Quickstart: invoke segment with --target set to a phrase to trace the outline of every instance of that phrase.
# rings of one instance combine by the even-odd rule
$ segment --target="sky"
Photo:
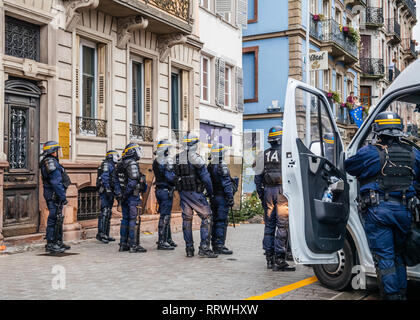
[[[418,50],[420,50],[420,22],[419,23],[418,21],[413,30],[413,36],[414,38],[419,44],[416,48]],[[420,1],[416,1],[419,2],[416,7],[417,9],[417,16],[419,20],[420,14]]]

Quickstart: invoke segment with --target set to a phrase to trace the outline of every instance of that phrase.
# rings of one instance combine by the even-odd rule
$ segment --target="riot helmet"
[[[164,157],[168,156],[170,151],[173,146],[171,142],[169,140],[165,139],[158,141],[156,152],[156,155],[160,157]]]
[[[212,145],[211,150],[211,155],[212,159],[216,159],[220,160],[223,159],[224,156],[227,150],[227,149],[223,144],[219,143],[216,143]]]
[[[323,136],[323,140],[327,147],[332,147],[333,144],[334,146],[334,133],[325,133]]]
[[[113,163],[117,163],[119,159],[119,156],[117,151],[113,150],[109,150],[108,152],[107,150],[106,156],[106,160],[112,161]]]
[[[403,125],[401,117],[397,113],[391,112],[381,112],[376,116],[373,126],[373,132],[380,136],[381,135],[395,137],[399,137],[403,136]]]
[[[189,132],[183,137],[182,143],[187,150],[191,150],[196,148],[199,141],[199,139],[197,135],[193,133]]]
[[[276,144],[281,143],[282,140],[283,130],[282,126],[278,125],[271,128],[270,129],[268,135],[268,142],[271,144]]]
[[[55,152],[57,152],[57,157],[62,157],[61,150],[61,148],[58,142],[54,141],[47,141],[43,146],[43,151],[42,156],[50,155],[54,153]]]
[[[124,159],[125,158],[134,158],[136,161],[140,159],[142,155],[142,148],[136,143],[129,143],[125,148],[122,155]]]

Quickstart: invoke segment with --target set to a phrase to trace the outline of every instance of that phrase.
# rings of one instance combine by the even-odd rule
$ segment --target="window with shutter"
[[[189,109],[189,71],[185,70],[182,70],[182,82],[181,86],[182,90],[182,128],[180,128],[184,131],[188,131]]]
[[[132,61],[132,124],[137,125],[143,125],[143,67],[143,63],[135,61]]]
[[[237,0],[237,8],[236,13],[237,21],[237,25],[242,27],[244,29],[248,28],[247,27],[247,0]]]
[[[219,57],[216,61],[216,104],[219,106],[224,106],[225,104],[225,71],[226,65],[224,60],[220,58]]]
[[[96,114],[96,82],[97,78],[96,59],[96,46],[90,45],[83,43],[80,48],[81,48],[81,71],[81,88],[82,92],[81,99],[81,110],[80,114],[84,117],[95,118]]]
[[[178,73],[172,73],[171,76],[171,129],[176,132],[179,131],[180,127],[179,125],[180,121],[180,78]]]
[[[152,127],[152,60],[146,58],[145,63],[145,71],[144,69],[145,77],[145,125],[151,127]]]
[[[230,67],[226,67],[225,70],[225,95],[224,93],[225,99],[225,107],[231,107],[231,69]]]
[[[238,111],[242,112],[244,111],[244,107],[243,88],[243,73],[242,68],[238,67],[237,66],[236,75],[236,83],[237,103],[237,107]]]
[[[98,76],[98,89],[97,87],[98,95],[98,104],[97,108],[98,108],[97,118],[102,120],[106,120],[106,103],[105,105],[106,96],[105,92],[106,86],[106,44],[98,44],[97,46],[98,64],[97,62]]]
[[[203,56],[201,60],[201,100],[205,102],[210,102],[210,85],[209,87],[210,81],[210,59],[206,57]]]

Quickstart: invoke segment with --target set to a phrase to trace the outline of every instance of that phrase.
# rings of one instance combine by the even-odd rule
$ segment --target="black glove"
[[[60,200],[58,204],[62,206],[69,204],[67,203],[69,202],[65,199],[66,200]]]
[[[227,201],[227,203],[229,207],[233,207],[234,205],[234,199],[232,198],[228,198]]]

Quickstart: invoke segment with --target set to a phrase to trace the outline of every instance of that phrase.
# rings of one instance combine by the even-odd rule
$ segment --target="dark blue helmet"
[[[283,130],[282,126],[274,126],[269,130],[268,137],[268,142],[270,143],[275,142],[279,142],[282,140]]]
[[[182,144],[188,148],[190,148],[196,145],[199,141],[199,140],[198,136],[193,133],[188,132],[183,138],[182,143]]]
[[[325,143],[329,145],[333,145],[335,141],[334,142],[335,136],[334,138],[334,133],[326,133],[323,135],[323,139],[324,143]]]
[[[117,151],[113,150],[108,150],[110,151],[107,151],[106,155],[106,159],[115,162],[113,163],[117,163],[119,159],[119,156]]]
[[[157,147],[156,154],[159,156],[163,156],[168,154],[170,149],[171,149],[173,145],[172,144],[169,140],[165,139],[162,140],[157,143]]]
[[[373,126],[373,130],[376,134],[397,137],[403,136],[403,125],[402,120],[398,114],[393,112],[380,112],[375,119]]]
[[[55,152],[58,152],[61,147],[60,146],[58,142],[54,141],[48,141],[44,144],[43,149],[43,155],[47,155],[51,154]]]
[[[211,154],[213,158],[223,158],[224,154],[226,153],[227,149],[223,144],[219,143],[216,143],[212,145],[211,150]]]
[[[142,148],[136,143],[129,143],[125,148],[122,154],[123,158],[129,158],[133,157],[136,161],[140,159],[142,155]]]

